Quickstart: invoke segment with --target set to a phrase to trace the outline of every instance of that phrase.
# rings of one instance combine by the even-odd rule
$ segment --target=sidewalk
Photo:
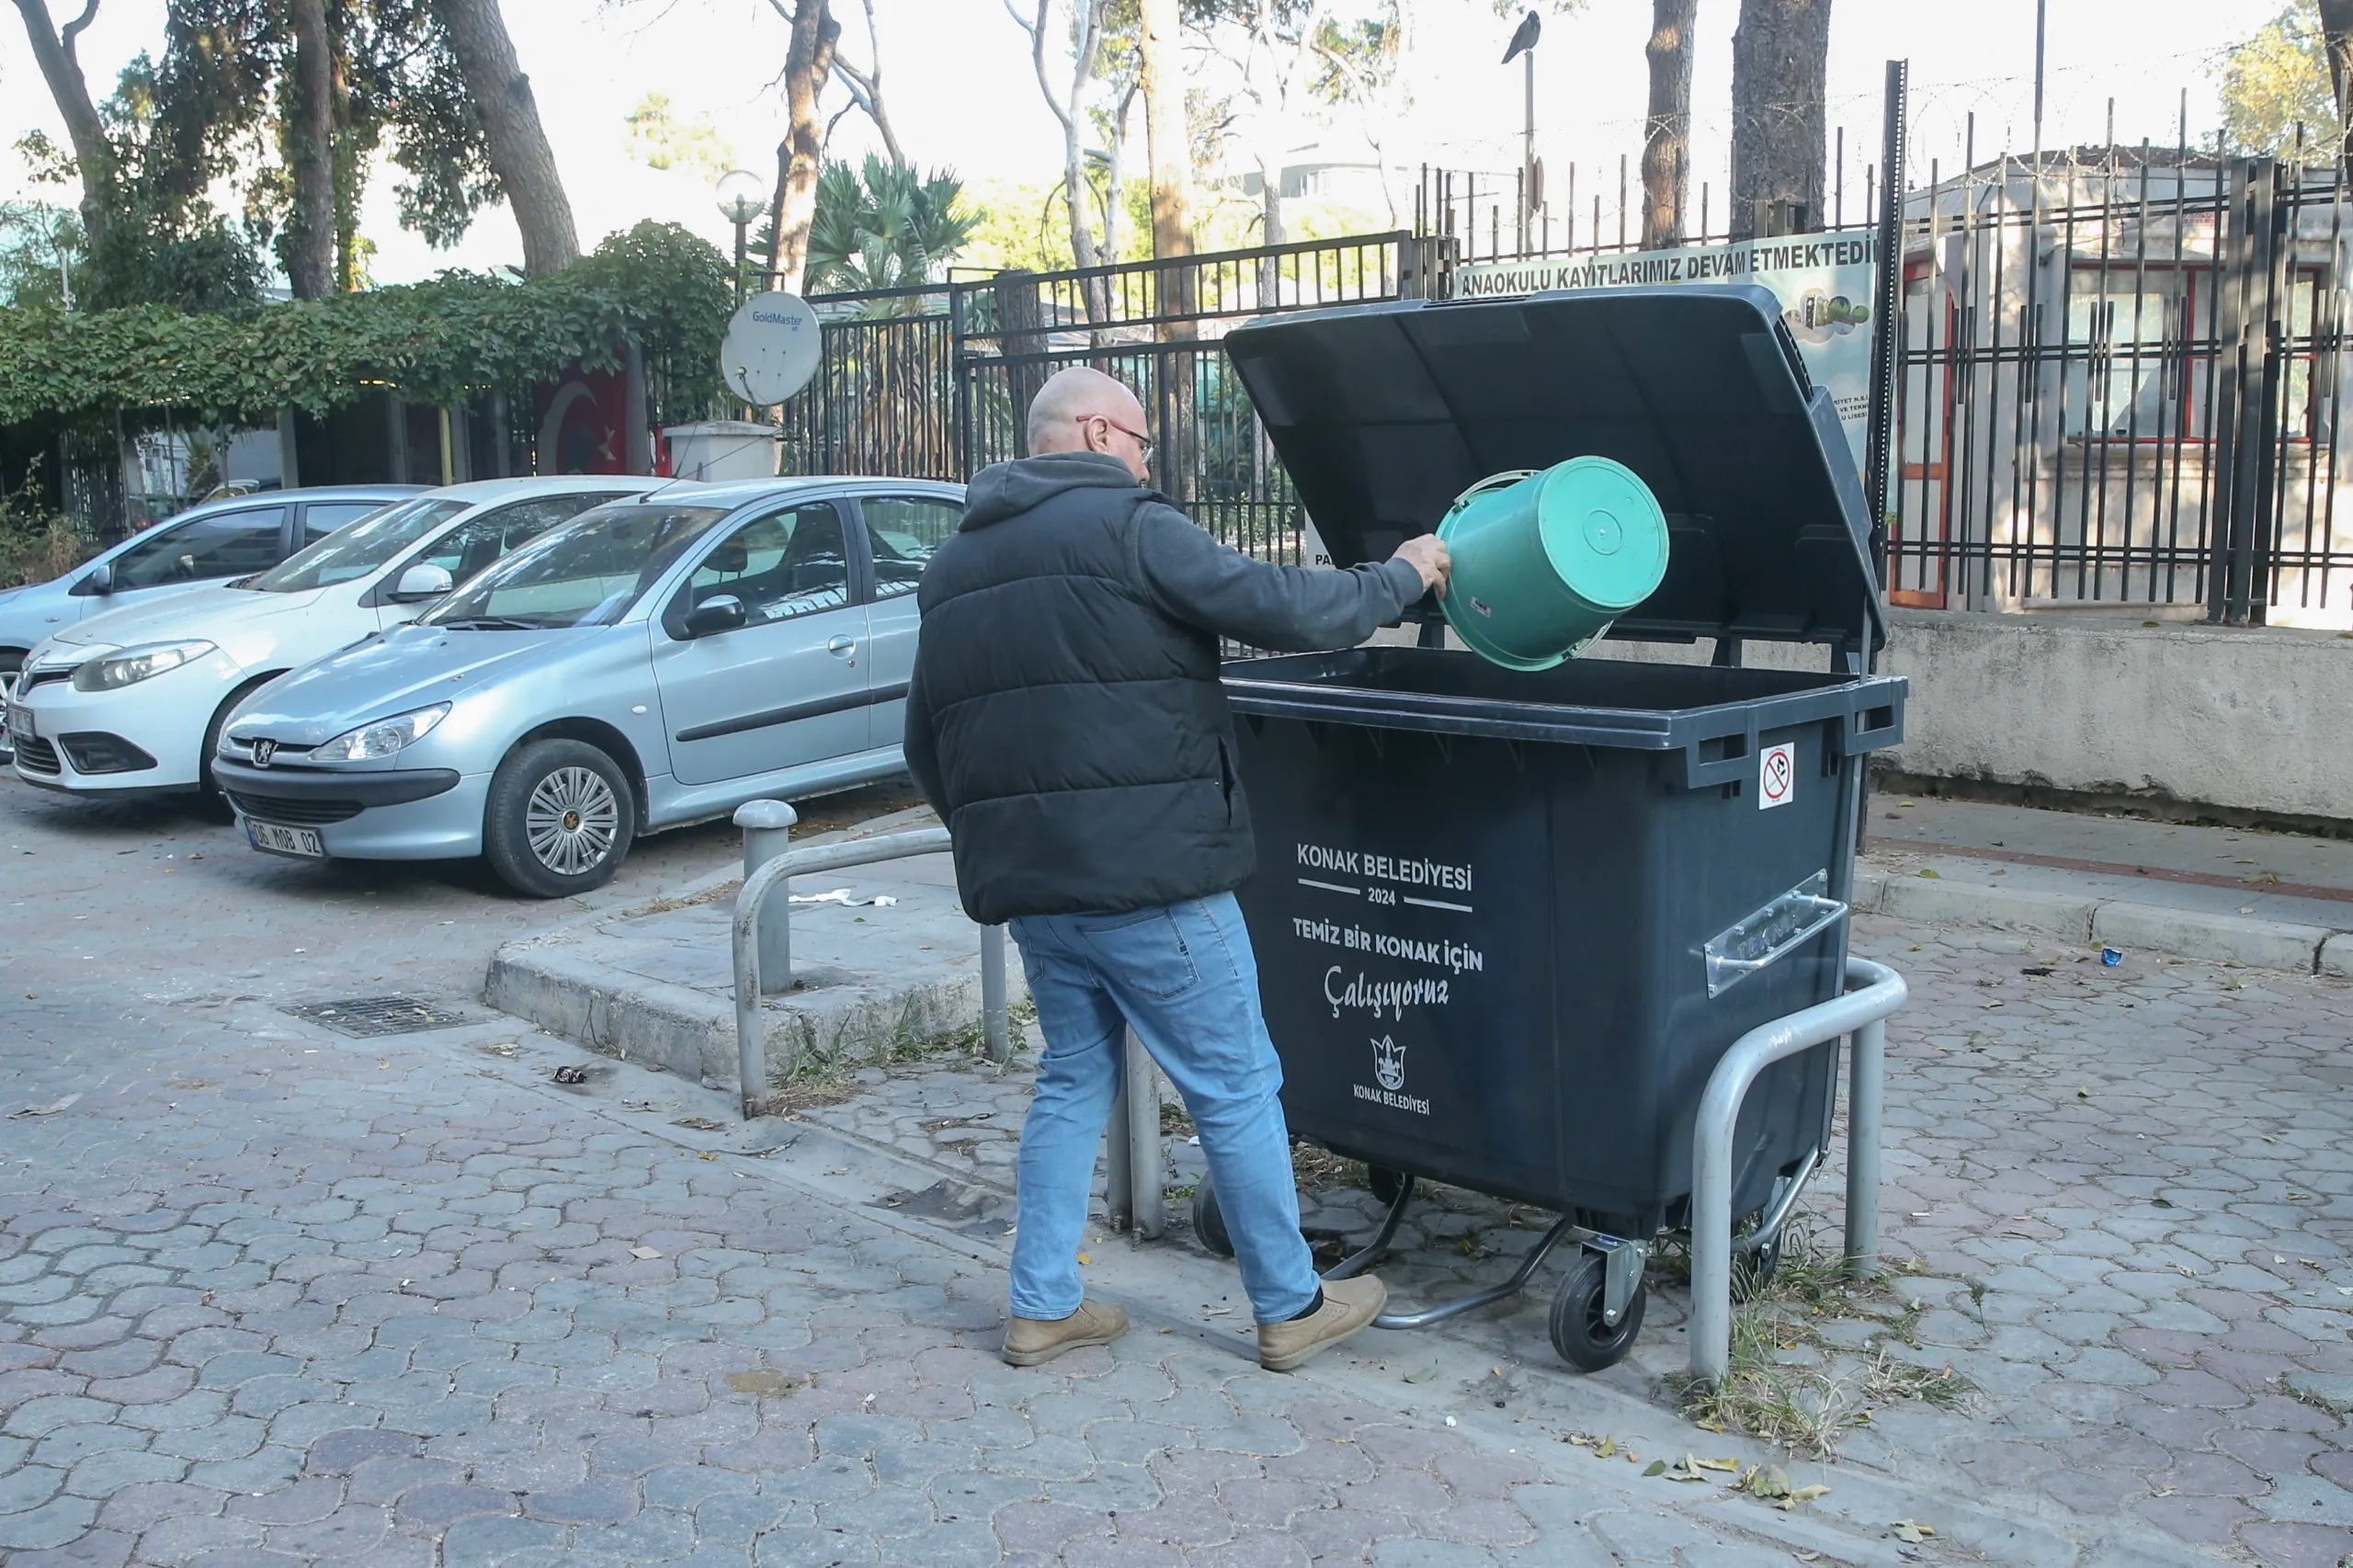
[[[1875,795],[1853,903],[1858,915],[2030,933],[2063,943],[2086,959],[2100,949],[2353,979],[2353,844],[2234,829],[2203,828],[1939,800]],[[892,898],[892,904],[805,903],[793,907],[796,993],[768,999],[771,1072],[780,1087],[796,1049],[804,1062],[843,1069],[908,1054],[971,1028],[979,1010],[978,929],[961,913],[947,857],[936,855],[795,879],[796,897]],[[602,1051],[714,1084],[733,1082],[736,1062],[730,933],[737,876],[729,870],[645,905],[583,918],[507,944],[492,961],[484,999],[502,1010]],[[820,843],[937,824],[920,806],[799,842]],[[1017,958],[1007,962],[1011,999],[1027,994]]]
[[[1997,1562],[2125,1568],[2212,1561],[2337,1568],[2353,1539],[2353,1111],[2345,1101],[2353,991],[2313,967],[2330,936],[2353,928],[2353,846],[2300,838],[1881,796],[1858,897],[1855,949],[1903,970],[1914,997],[1889,1030],[1882,1289],[1850,1290],[1831,1266],[1841,1221],[1844,1128],[1801,1210],[1781,1278],[1742,1318],[1734,1390],[1703,1429],[1678,1408],[1688,1297],[1671,1250],[1654,1260],[1643,1335],[1628,1361],[1595,1378],[1567,1372],[1547,1344],[1546,1313],[1564,1260],[1556,1254],[1523,1297],[1427,1332],[1375,1335],[1325,1374],[1357,1399],[1480,1434],[1536,1480],[1627,1495],[1648,1536],[1618,1551],[1624,1561],[1717,1562],[1699,1531],[1733,1527],[1760,1542],[1756,1562]],[[958,1051],[851,1074],[850,1093],[805,1102],[790,1119],[712,1131],[714,1147],[772,1148],[781,1175],[996,1262],[1011,1228],[1011,1171],[1037,1056],[1032,1046],[1001,1072]],[[1155,1326],[1239,1344],[1247,1328],[1231,1271],[1190,1239],[1185,1199],[1200,1177],[1200,1153],[1172,1113],[1165,1162],[1172,1233],[1155,1244],[1090,1235],[1089,1280]],[[1381,1270],[1403,1304],[1424,1305],[1500,1279],[1547,1218],[1482,1196],[1441,1187],[1418,1199]],[[643,942],[634,964],[719,996],[694,924],[667,908],[571,928],[540,943]],[[1302,1220],[1326,1262],[1378,1217],[1359,1167],[1302,1151]],[[1685,1455],[1772,1459],[1781,1444],[1792,1483],[1832,1490],[1790,1513],[1642,1467]],[[945,949],[971,930],[937,894],[897,908]],[[870,924],[829,937],[871,969]],[[809,881],[866,892],[885,885],[847,875]],[[1900,1520],[1936,1527],[1924,1544],[1893,1532]]]
[[[2089,946],[2345,978],[2353,971],[2353,843],[2240,829],[2201,827],[1879,793],[1870,802],[1865,860],[1857,882],[1856,908],[1917,920],[2035,932]]]
[[[908,1055],[973,1029],[980,1012],[979,927],[962,915],[948,856],[935,854],[795,878],[790,889],[793,991],[765,1000],[771,1088],[783,1090],[799,1068],[849,1069]],[[649,1062],[689,1080],[732,1083],[738,1074],[731,932],[741,875],[732,870],[703,879],[671,897],[574,921],[505,945],[491,961],[483,999],[504,1011],[622,1059]],[[918,807],[793,842],[801,847],[937,824],[930,811]],[[1007,956],[1009,1001],[1027,998],[1020,967]]]

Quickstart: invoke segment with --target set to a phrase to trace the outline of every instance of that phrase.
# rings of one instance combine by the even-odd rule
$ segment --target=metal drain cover
[[[411,996],[391,995],[333,1000],[286,1006],[282,1011],[350,1037],[369,1038],[405,1034],[455,1027],[473,1021],[468,1014],[455,1008]]]

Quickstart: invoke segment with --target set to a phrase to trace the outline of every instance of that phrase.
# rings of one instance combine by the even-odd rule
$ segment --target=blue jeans
[[[1047,1044],[1018,1153],[1018,1221],[1011,1269],[1011,1309],[1017,1316],[1054,1322],[1076,1312],[1084,1292],[1075,1256],[1082,1243],[1097,1159],[1118,1085],[1123,1027],[1131,1026],[1177,1089],[1193,1119],[1256,1318],[1260,1324],[1288,1320],[1312,1304],[1320,1284],[1302,1233],[1288,1131],[1279,1098],[1281,1069],[1261,1014],[1255,960],[1237,902],[1230,894],[1118,914],[1021,917],[1011,922]]]

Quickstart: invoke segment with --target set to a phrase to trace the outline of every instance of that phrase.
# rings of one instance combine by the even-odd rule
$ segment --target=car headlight
[[[131,686],[172,670],[216,651],[216,645],[209,641],[194,640],[136,646],[83,663],[76,667],[71,681],[75,689],[83,691],[105,691]]]
[[[450,712],[450,705],[446,702],[358,728],[328,741],[313,751],[308,761],[349,762],[392,756],[428,733]]]

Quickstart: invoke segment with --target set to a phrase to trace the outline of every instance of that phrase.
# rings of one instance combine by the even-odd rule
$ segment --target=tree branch
[[[87,0],[85,8],[79,16],[62,28],[59,36],[61,44],[68,60],[77,62],[75,51],[78,36],[93,23],[99,8],[100,0]]]

